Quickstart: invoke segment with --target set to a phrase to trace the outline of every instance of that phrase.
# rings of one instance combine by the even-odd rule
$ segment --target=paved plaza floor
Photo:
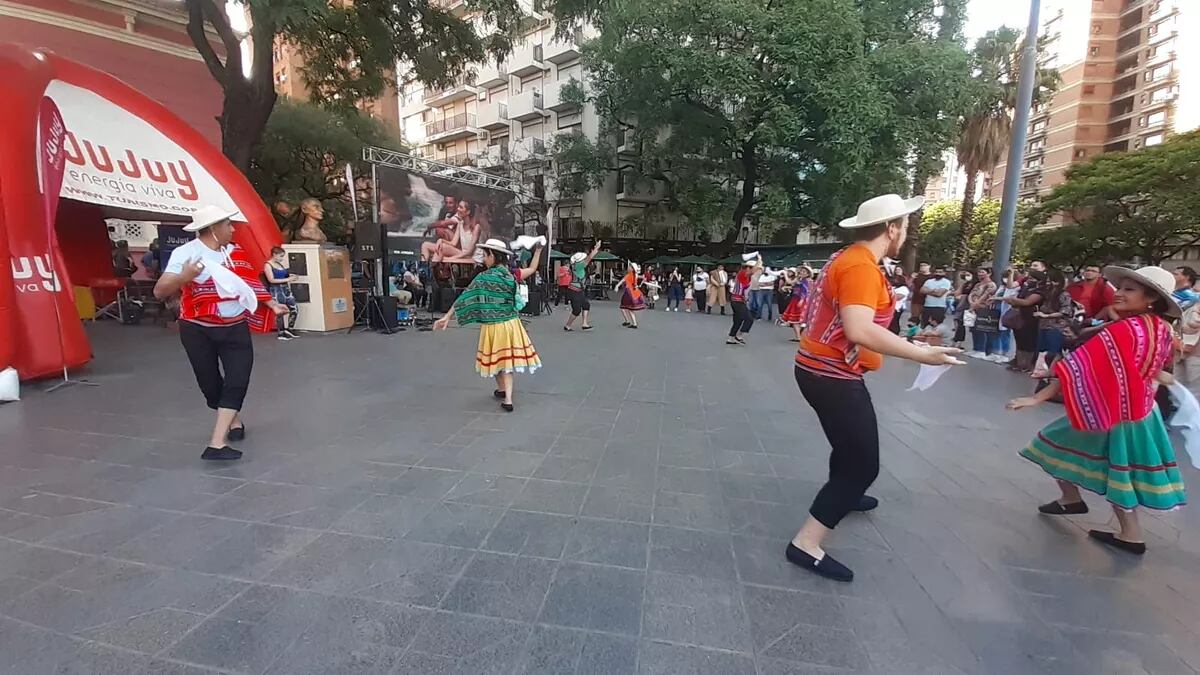
[[[211,424],[174,333],[155,326],[94,326],[97,360],[86,374],[102,386],[45,393],[27,386],[24,401],[0,407],[0,673],[206,674],[211,673],[521,673],[804,675],[827,673],[1177,674],[1200,670],[1200,518],[1195,509],[1145,517],[1150,551],[1143,559],[1103,549],[1085,531],[1112,518],[1102,499],[1089,494],[1090,516],[1056,519],[1039,516],[1034,507],[1058,494],[1050,479],[1015,453],[1060,407],[1006,413],[1002,404],[1030,383],[979,361],[953,371],[926,393],[906,393],[917,366],[892,362],[869,380],[880,418],[884,470],[872,491],[882,502],[877,512],[851,515],[831,538],[829,550],[858,573],[853,584],[834,584],[786,564],[783,551],[824,477],[828,446],[793,383],[788,329],[756,324],[747,347],[726,347],[726,318],[644,311],[640,331],[621,329],[615,305],[597,302],[594,332],[562,332],[563,313],[532,319],[529,330],[546,364],[542,372],[518,378],[517,412],[505,415],[471,367],[477,330],[457,328],[443,334],[305,336],[291,343],[260,339],[240,463],[215,465],[198,459]],[[1194,492],[1200,489],[1200,474],[1184,473]]]

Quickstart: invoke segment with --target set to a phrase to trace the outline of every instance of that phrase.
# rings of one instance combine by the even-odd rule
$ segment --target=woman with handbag
[[[515,275],[508,268],[508,261],[511,254],[507,244],[494,237],[479,245],[483,252],[485,270],[477,274],[446,314],[434,323],[434,330],[446,330],[451,320],[457,316],[459,325],[482,324],[476,357],[476,371],[483,377],[494,377],[498,387],[493,392],[495,398],[502,399],[501,407],[508,412],[513,412],[514,373],[532,373],[541,367],[541,360],[521,322],[518,312],[523,306],[520,282],[533,276],[538,268],[542,247],[535,248],[529,267],[518,269]]]
[[[1012,307],[1001,317],[1002,324],[1011,329],[1016,346],[1016,354],[1008,369],[1018,372],[1032,372],[1036,358],[1038,337],[1038,320],[1033,314],[1043,299],[1043,287],[1046,277],[1046,267],[1042,261],[1032,261],[1028,275],[1022,282],[1016,295],[1006,301]]]
[[[1146,267],[1136,270],[1111,265],[1103,272],[1117,286],[1113,307],[1122,318],[1106,325],[1054,365],[1055,381],[1034,396],[1012,399],[1007,408],[1014,410],[1040,405],[1061,392],[1067,415],[1043,428],[1020,453],[1058,480],[1061,497],[1038,508],[1045,515],[1075,515],[1089,513],[1079,487],[1106,497],[1119,523],[1118,533],[1090,529],[1089,536],[1106,545],[1141,556],[1146,549],[1136,511],[1138,507],[1172,511],[1186,503],[1186,493],[1168,433],[1154,398],[1159,384],[1172,379],[1162,371],[1173,355],[1173,339],[1170,321],[1180,316],[1180,305],[1171,295],[1172,274],[1161,267]]]
[[[988,322],[988,329],[984,330],[980,325],[979,319],[982,314],[994,320],[998,318],[998,310],[993,309],[990,300],[996,293],[997,287],[991,276],[991,269],[987,267],[979,267],[976,274],[977,281],[967,297],[967,310],[964,314],[964,324],[968,323],[968,318],[971,318],[972,350],[966,356],[980,359],[991,360],[992,354],[996,351],[998,332],[992,331],[992,324]],[[972,313],[972,317],[967,317],[967,312]]]

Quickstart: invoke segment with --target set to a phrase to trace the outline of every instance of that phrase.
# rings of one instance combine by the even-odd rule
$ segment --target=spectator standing
[[[910,324],[918,325],[924,308],[924,298],[923,285],[931,277],[931,267],[929,263],[923,262],[919,264],[918,271],[914,274],[910,288]]]
[[[1052,269],[1047,272],[1046,282],[1043,286],[1042,301],[1034,315],[1038,322],[1038,355],[1032,378],[1043,378],[1049,375],[1047,360],[1061,355],[1067,338],[1071,335],[1071,323],[1073,307],[1073,301],[1066,289],[1065,278],[1062,272],[1056,269]]]
[[[683,299],[684,294],[683,281],[683,277],[676,265],[667,277],[668,295],[668,302],[666,311],[679,311],[679,306]]]
[[[1097,317],[1107,307],[1113,303],[1114,289],[1112,285],[1101,276],[1101,269],[1099,265],[1089,264],[1082,269],[1082,279],[1070,285],[1067,289],[1073,300],[1082,306],[1084,313],[1084,318],[1089,321]]]
[[[895,304],[892,321],[889,325],[889,330],[895,334],[899,335],[901,331],[901,317],[908,308],[911,297],[911,291],[908,284],[908,280],[902,269],[898,268],[889,278],[889,282],[892,287]]]
[[[932,275],[919,287],[924,299],[922,307],[922,324],[927,323],[926,319],[932,318],[940,325],[944,319],[947,311],[948,299],[954,284],[946,276],[944,267],[939,266],[934,269]]]
[[[698,313],[707,313],[707,298],[709,278],[709,273],[700,266],[696,266],[692,279],[692,286],[696,307]]]
[[[975,285],[967,296],[966,303],[968,310],[975,313],[977,323],[980,314],[986,312],[995,312],[991,302],[997,291],[997,284],[992,280],[991,269],[987,267],[980,267],[977,271]],[[993,353],[997,351],[998,345],[998,331],[980,329],[977,324],[972,329],[972,351],[965,354],[970,357],[990,360]]]
[[[291,283],[297,280],[297,276],[291,273],[288,262],[287,254],[283,248],[276,246],[271,249],[271,257],[264,266],[263,275],[268,284],[268,291],[277,303],[286,307],[288,311],[286,315],[281,314],[276,316],[277,338],[281,340],[291,340],[297,337],[293,331],[298,316],[297,303],[291,288]]]
[[[1018,313],[1007,312],[1001,318],[1014,316],[1007,324],[1012,329],[1016,350],[1010,369],[1020,372],[1029,372],[1033,369],[1038,347],[1039,328],[1038,319],[1034,314],[1044,298],[1043,286],[1046,280],[1046,267],[1042,261],[1032,261],[1028,273],[1021,283],[1017,293],[1007,299],[1008,305],[1018,309]]]
[[[160,245],[156,237],[150,244],[146,252],[141,259],[142,266],[148,278],[152,280],[157,280],[161,274]]]
[[[1173,273],[1176,285],[1172,295],[1179,304],[1182,310],[1185,311],[1200,301],[1200,293],[1196,292],[1194,288],[1197,282],[1197,272],[1189,266],[1176,267]]]
[[[720,306],[720,315],[725,315],[728,295],[728,285],[730,280],[729,275],[722,266],[718,265],[713,268],[709,278],[709,294],[706,311],[710,314],[713,306]]]

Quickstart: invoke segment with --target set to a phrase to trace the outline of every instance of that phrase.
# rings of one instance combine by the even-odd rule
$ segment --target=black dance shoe
[[[827,554],[819,560],[789,542],[786,552],[786,556],[788,561],[802,568],[806,569],[826,578],[842,582],[849,582],[853,580],[854,574],[851,570]]]

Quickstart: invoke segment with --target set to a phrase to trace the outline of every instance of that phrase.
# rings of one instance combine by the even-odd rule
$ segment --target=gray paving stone
[[[612,519],[641,523],[651,523],[653,514],[654,498],[652,490],[641,488],[591,487],[580,514],[590,517]]]
[[[396,672],[416,675],[420,673],[482,673],[491,674],[506,673],[513,669],[519,658],[530,631],[529,625],[498,619],[472,616],[447,612],[437,612],[427,619],[411,645],[411,649],[399,663]]]
[[[200,572],[223,575],[252,580],[263,577],[317,538],[320,534],[316,531],[262,524],[247,524],[227,537],[214,542],[202,552],[194,556],[184,564],[184,568]]]
[[[568,457],[551,455],[545,458],[532,476],[536,478],[581,483],[588,483],[595,473],[599,461],[583,458]]]
[[[574,563],[563,563],[551,587],[539,620],[543,623],[637,636],[639,628],[645,574],[639,571]]]
[[[762,656],[773,658],[846,668],[867,668],[868,658],[850,627],[850,623],[837,599],[826,595],[744,585],[743,594],[756,650]]]
[[[447,610],[525,621],[531,621],[537,618],[557,564],[553,561],[484,552],[480,552],[468,566],[440,606]]]
[[[733,542],[728,534],[723,533],[683,529],[656,525],[651,531],[650,570],[693,576],[734,580],[736,573],[731,547]]]
[[[727,509],[723,500],[718,497],[659,491],[654,506],[654,524],[727,532],[731,526]]]
[[[587,492],[587,487],[576,483],[530,479],[511,506],[516,509],[573,516],[578,514]]]
[[[525,479],[512,477],[487,474],[467,473],[462,480],[445,496],[445,500],[467,504],[498,507],[506,507],[514,500],[524,487]]]
[[[503,514],[503,510],[487,507],[445,502],[438,505],[410,530],[406,538],[411,540],[432,543],[442,543],[465,548],[477,548],[483,541]]]
[[[524,655],[515,672],[519,675],[631,675],[636,672],[638,646],[636,639],[548,626],[538,626],[533,632],[526,647]]]
[[[269,673],[289,674],[350,673],[388,673],[398,663],[403,652],[432,612],[413,610],[395,605],[354,598],[339,598],[328,601],[315,612],[310,625],[269,669]]]
[[[748,620],[742,605],[740,590],[736,582],[682,576],[655,572],[650,574],[647,580],[643,624],[643,638],[703,646],[747,653],[752,651]]]
[[[721,673],[731,675],[755,675],[755,664],[750,655],[711,650],[698,647],[667,644],[652,642],[644,642],[641,649],[639,674],[644,675],[705,675],[711,673]]]
[[[370,496],[360,505],[343,515],[328,527],[332,531],[377,537],[394,538],[403,537],[424,518],[438,506],[438,501],[383,494]]]
[[[565,560],[593,563],[638,569],[645,569],[647,557],[649,530],[648,526],[632,523],[583,518],[579,518],[573,530],[563,556]]]
[[[658,471],[657,490],[664,491],[719,497],[721,496],[721,490],[716,471],[700,469],[694,469],[669,466],[661,466]]]
[[[482,548],[490,551],[556,559],[561,557],[575,522],[573,517],[541,513],[509,510],[503,516],[489,535]]]

